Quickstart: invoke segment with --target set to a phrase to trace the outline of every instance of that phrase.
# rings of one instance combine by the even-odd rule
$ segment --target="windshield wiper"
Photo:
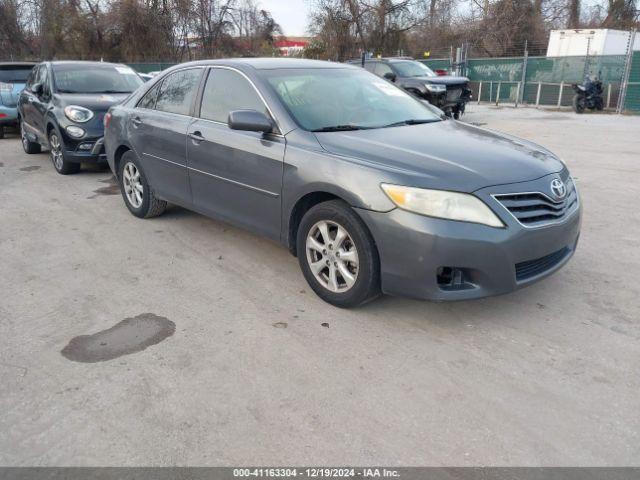
[[[348,131],[359,130],[371,128],[372,127],[367,127],[355,125],[337,125],[335,126],[329,126],[311,130],[313,132],[327,132]]]
[[[111,90],[103,90],[105,91],[95,92],[94,93],[113,94],[126,94],[131,93],[131,91],[127,91]]]
[[[61,89],[57,89],[57,92],[60,93],[66,93],[73,94],[84,93],[75,90]]]
[[[411,125],[424,124],[437,122],[442,120],[438,119],[408,119],[406,120],[400,121],[385,125],[380,128],[385,128],[398,126]]]

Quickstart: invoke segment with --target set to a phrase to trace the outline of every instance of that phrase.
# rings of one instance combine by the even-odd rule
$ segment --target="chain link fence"
[[[572,84],[582,84],[586,75],[597,75],[603,83],[605,108],[619,112],[640,113],[640,51],[632,52],[633,38],[632,32],[627,53],[620,55],[550,57],[525,55],[490,58],[472,58],[456,63],[454,57],[420,60],[433,69],[440,69],[467,76],[475,99],[479,102],[525,104],[538,106],[567,107],[571,106],[574,93]]]

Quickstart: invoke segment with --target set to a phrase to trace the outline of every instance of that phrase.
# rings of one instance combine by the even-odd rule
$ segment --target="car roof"
[[[219,65],[234,66],[238,67],[242,66],[249,67],[259,70],[278,69],[310,69],[315,68],[330,69],[328,68],[336,69],[353,68],[345,64],[327,61],[279,57],[272,58],[268,57],[260,57],[258,58],[234,58],[226,59],[204,60],[185,63],[179,65],[180,67],[187,66],[212,66]]]
[[[97,61],[77,61],[59,60],[55,60],[57,61],[52,61],[46,62],[52,65],[75,65],[98,66],[125,66],[124,64],[120,63],[103,62]]]
[[[38,64],[38,62],[0,62],[0,68],[4,66],[23,66],[27,67],[30,66],[32,67]]]

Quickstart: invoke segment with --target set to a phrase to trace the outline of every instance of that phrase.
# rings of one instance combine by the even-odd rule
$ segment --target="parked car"
[[[283,243],[297,256],[306,281],[323,300],[341,307],[357,306],[383,293],[428,299],[459,300],[504,293],[529,285],[560,269],[574,253],[580,232],[581,208],[577,190],[564,163],[549,151],[531,142],[442,118],[416,97],[360,68],[343,64],[297,59],[246,59],[191,62],[168,70],[107,112],[105,138],[107,159],[120,184],[125,204],[132,214],[143,219],[162,214],[168,202],[244,227]]]
[[[415,95],[428,101],[443,110],[449,116],[453,116],[456,120],[464,113],[466,104],[471,98],[471,91],[468,87],[469,79],[465,77],[438,75],[421,62],[405,58],[383,58],[379,59],[369,59],[365,61],[364,68],[368,71],[393,83]],[[361,61],[354,61],[350,63],[361,64]]]
[[[152,75],[147,73],[138,72],[138,74],[142,79],[142,80],[146,82],[152,79],[156,75]]]
[[[4,130],[6,126],[18,125],[18,118],[17,105],[19,96],[25,85],[28,77],[35,63],[31,62],[5,62],[0,64],[0,139],[4,137]]]
[[[29,77],[25,88],[20,95],[18,107],[23,148],[29,154],[41,152],[41,147],[49,148],[52,164],[59,174],[69,174],[78,172],[82,162],[106,162],[103,144],[103,116],[109,107],[121,101],[143,84],[143,80],[130,68],[124,65],[98,62],[56,61],[40,63],[34,68]]]

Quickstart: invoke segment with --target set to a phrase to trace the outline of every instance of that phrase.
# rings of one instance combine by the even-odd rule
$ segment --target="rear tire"
[[[118,179],[122,195],[125,203],[130,212],[135,216],[139,218],[151,218],[161,215],[166,210],[167,202],[156,197],[147,180],[139,161],[136,156],[132,151],[127,151],[122,156],[118,171]]]
[[[37,154],[41,152],[41,145],[36,142],[31,142],[28,138],[24,126],[23,122],[21,120],[20,124],[20,128],[21,140],[24,151],[28,154]]]
[[[313,206],[303,217],[298,229],[296,243],[297,254],[302,272],[309,285],[320,298],[336,307],[347,308],[356,307],[377,298],[380,294],[380,265],[378,252],[373,239],[365,224],[347,204],[340,200],[333,200]]]
[[[81,167],[80,163],[72,162],[68,161],[65,156],[63,143],[60,135],[54,127],[49,133],[48,140],[49,138],[50,153],[50,157],[55,170],[60,174],[63,175],[75,174],[79,172]]]
[[[580,95],[574,95],[573,100],[573,108],[576,114],[581,114],[584,112],[585,108],[585,104],[584,97]]]
[[[0,126],[0,139],[4,139],[5,135],[4,126]]]

